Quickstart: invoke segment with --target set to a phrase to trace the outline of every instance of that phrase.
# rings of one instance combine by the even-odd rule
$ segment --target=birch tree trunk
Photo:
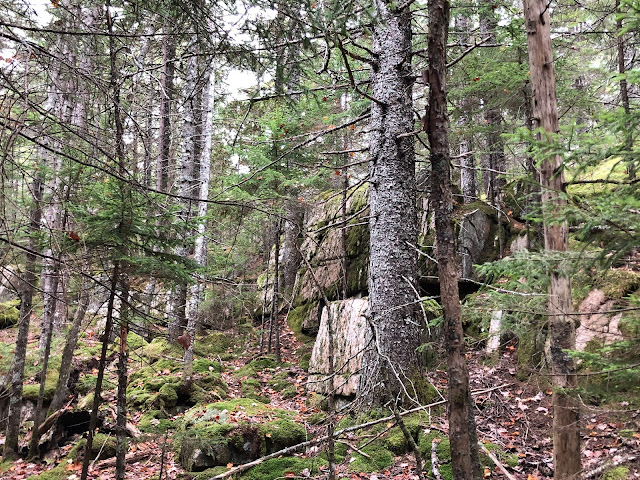
[[[213,126],[213,112],[215,104],[215,69],[212,64],[209,69],[208,84],[203,99],[204,110],[205,114],[202,128],[203,140],[200,155],[198,181],[199,181],[198,198],[199,198],[197,215],[200,220],[198,224],[194,250],[194,259],[200,267],[206,266],[207,257],[206,226],[205,220],[208,209],[207,201],[209,190]],[[184,356],[184,364],[183,381],[189,389],[192,381],[193,367],[193,351],[195,336],[199,322],[198,310],[203,298],[203,285],[199,281],[190,286],[187,307],[187,323],[186,330],[193,340],[185,351]]]
[[[462,326],[457,273],[458,267],[453,219],[453,201],[451,183],[446,90],[446,47],[450,14],[449,0],[431,0],[429,4],[429,33],[428,42],[429,68],[428,72],[429,98],[425,121],[425,125],[430,144],[431,178],[431,202],[435,218],[436,240],[436,256],[438,263],[441,303],[443,311],[448,370],[449,436],[452,452],[457,452],[452,457],[452,470],[454,480],[482,479],[469,383],[469,375],[465,357],[464,335]]]
[[[373,50],[375,57],[372,64],[371,83],[373,100],[371,108],[369,173],[370,177],[369,204],[371,209],[369,225],[371,250],[369,268],[369,288],[370,318],[381,348],[380,354],[371,347],[364,354],[359,394],[366,404],[381,403],[387,395],[384,383],[383,369],[387,368],[392,372],[391,389],[396,394],[413,397],[409,380],[420,372],[420,364],[416,349],[420,344],[421,329],[416,307],[417,274],[417,257],[414,248],[417,241],[417,222],[414,141],[412,135],[406,135],[414,129],[412,103],[412,90],[414,79],[411,63],[412,54],[411,12],[407,2],[401,9],[381,0],[375,0],[375,6],[378,20],[373,33]]]
[[[566,351],[575,349],[575,327],[572,315],[572,303],[570,279],[560,262],[551,274],[548,309],[551,353],[553,394],[553,440],[554,480],[563,480],[577,477],[581,469],[579,418],[579,406],[572,393],[577,386],[577,380],[575,363]],[[550,33],[550,22],[547,2],[543,0],[524,0],[524,13],[529,52],[529,61],[533,103],[533,117],[537,123],[536,127],[546,132],[539,135],[538,141],[553,145],[558,131],[558,117],[552,47]],[[565,203],[564,196],[565,190],[562,157],[553,154],[543,160],[540,167],[540,180],[542,187],[542,200],[545,246],[548,252],[566,252],[568,248],[568,227],[566,222],[559,223],[555,220],[559,211]]]

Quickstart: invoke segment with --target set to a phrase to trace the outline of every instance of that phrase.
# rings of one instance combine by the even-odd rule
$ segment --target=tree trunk
[[[6,437],[3,452],[3,458],[11,458],[17,454],[22,401],[22,397],[29,328],[32,311],[33,294],[37,280],[36,274],[37,264],[37,247],[35,237],[40,228],[42,214],[43,180],[40,173],[33,178],[32,193],[34,202],[30,214],[30,225],[29,230],[32,235],[29,240],[29,249],[26,254],[25,271],[20,287],[21,293],[20,298],[21,302],[19,320],[14,357],[10,372],[10,393],[7,418]]]
[[[125,480],[125,457],[128,449],[127,434],[127,415],[126,394],[128,378],[128,350],[127,350],[129,306],[129,281],[126,275],[122,274],[120,279],[121,287],[121,305],[119,321],[120,325],[118,365],[117,368],[118,374],[117,397],[116,430],[116,467],[115,472],[116,480]]]
[[[89,304],[90,292],[90,287],[89,283],[86,279],[82,285],[77,307],[73,321],[66,335],[66,341],[62,355],[59,377],[53,399],[49,408],[49,412],[52,413],[60,409],[67,399],[68,393],[68,382],[70,377],[75,349],[76,348],[81,325],[83,321]]]
[[[372,97],[369,153],[370,188],[369,192],[370,218],[369,222],[370,238],[369,289],[370,319],[375,328],[381,347],[380,354],[371,347],[365,350],[359,392],[365,404],[381,404],[387,395],[384,386],[382,369],[387,361],[392,372],[391,387],[394,394],[402,394],[403,400],[416,395],[404,387],[411,378],[421,374],[421,365],[416,350],[420,344],[421,332],[415,293],[417,286],[417,257],[414,247],[417,243],[417,221],[414,144],[413,135],[406,135],[413,130],[412,89],[414,81],[411,62],[411,12],[407,2],[401,9],[381,0],[375,0],[375,6],[380,23],[376,23],[373,34],[373,50],[375,57],[372,67],[371,79]]]
[[[428,53],[430,61],[428,73],[429,87],[429,99],[425,122],[431,150],[431,202],[435,218],[436,242],[436,256],[438,264],[441,302],[443,313],[448,366],[449,436],[452,452],[458,452],[452,458],[453,480],[482,479],[480,466],[470,390],[468,368],[466,363],[464,337],[462,326],[457,274],[458,266],[453,219],[453,200],[451,187],[446,89],[446,45],[448,34],[450,7],[447,0],[434,0],[429,3],[429,24]]]
[[[553,418],[553,455],[556,480],[575,478],[581,471],[581,460],[578,404],[571,393],[577,386],[575,364],[566,351],[575,349],[575,327],[572,317],[572,302],[570,280],[560,263],[551,274],[548,311],[549,315],[554,413]],[[533,102],[533,115],[538,127],[547,132],[537,138],[542,143],[555,144],[558,130],[558,117],[552,47],[551,43],[548,6],[545,0],[524,0],[524,12],[529,51],[529,60]],[[565,202],[564,197],[565,188],[562,159],[559,155],[553,155],[543,160],[540,170],[544,227],[545,247],[549,252],[566,252],[568,248],[568,228],[566,222],[558,223],[554,220]]]
[[[618,73],[622,75],[619,81],[620,93],[620,102],[627,118],[631,115],[629,98],[628,83],[624,75],[626,71],[625,50],[625,38],[622,33],[623,25],[623,13],[621,10],[620,0],[616,0],[615,5],[616,13],[617,53]],[[625,153],[630,154],[633,147],[633,137],[631,128],[625,131]],[[635,179],[635,170],[634,161],[629,161],[627,168],[628,175],[631,180]]]
[[[162,49],[162,58],[163,66],[161,76],[161,97],[159,119],[159,149],[156,170],[156,189],[160,191],[167,191],[169,180],[170,148],[171,144],[171,109],[173,100],[176,45],[176,37],[173,35],[169,26],[164,25],[164,31],[167,35],[164,37]]]
[[[203,200],[198,203],[198,216],[201,220],[197,228],[194,251],[194,259],[200,267],[206,266],[207,252],[207,246],[205,233],[206,227],[204,219],[207,215],[208,203],[204,200],[208,198],[210,174],[213,125],[213,113],[215,102],[215,69],[212,63],[209,69],[209,79],[207,88],[203,98],[204,111],[203,140],[200,155],[198,180],[199,182],[198,197]],[[199,320],[198,310],[202,299],[203,287],[201,283],[197,282],[190,287],[190,294],[187,307],[187,331],[192,339],[191,343],[185,351],[184,361],[183,383],[189,392],[191,387],[193,368],[193,351]]]
[[[279,260],[280,254],[280,247],[281,243],[280,239],[282,232],[282,220],[278,217],[276,220],[276,227],[274,243],[275,244],[274,261],[274,271],[273,290],[271,310],[269,335],[267,349],[268,353],[275,352],[277,360],[280,363],[280,331],[278,319],[279,315],[280,277],[280,264]]]

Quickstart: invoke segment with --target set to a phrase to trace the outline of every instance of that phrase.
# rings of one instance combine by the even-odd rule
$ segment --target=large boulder
[[[606,313],[615,310],[615,301],[607,297],[605,293],[600,289],[596,289],[591,291],[578,307],[578,312],[582,314],[579,328],[576,331],[576,348],[579,352],[585,350],[590,343],[595,342],[595,347],[599,347],[603,345],[617,341],[623,340],[623,335],[619,327],[620,321],[622,318],[622,312],[614,315]]]
[[[323,309],[319,330],[313,350],[309,366],[308,390],[326,395],[333,389],[336,395],[350,397],[355,395],[359,386],[360,370],[362,363],[362,353],[364,349],[365,335],[368,328],[366,314],[368,307],[368,300],[360,298],[333,302]],[[331,313],[333,332],[333,350],[335,374],[332,385],[329,375],[330,371],[328,362],[329,342],[328,321]]]

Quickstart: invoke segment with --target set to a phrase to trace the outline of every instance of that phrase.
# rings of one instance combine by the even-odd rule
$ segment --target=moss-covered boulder
[[[19,311],[18,307],[20,303],[20,300],[16,299],[14,300],[9,300],[4,302],[0,302],[0,328],[7,328],[13,326],[17,324],[19,319]]]
[[[251,399],[244,398],[231,401],[214,403],[204,406],[197,406],[186,412],[182,423],[175,436],[175,446],[181,464],[189,471],[200,471],[220,465],[245,463],[266,454],[300,443],[306,439],[306,432],[304,426],[296,422],[293,417],[295,412],[277,409]]]

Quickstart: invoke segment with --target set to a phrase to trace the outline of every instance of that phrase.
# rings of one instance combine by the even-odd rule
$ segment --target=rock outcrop
[[[323,309],[320,326],[309,365],[309,376],[307,390],[326,395],[334,388],[336,395],[350,397],[355,395],[358,388],[360,376],[359,372],[362,364],[362,353],[364,349],[365,334],[368,327],[365,315],[368,308],[368,299],[361,298],[333,302]],[[333,346],[335,375],[332,383],[329,376],[330,371],[328,362],[329,342],[328,323],[330,313],[333,329]]]

